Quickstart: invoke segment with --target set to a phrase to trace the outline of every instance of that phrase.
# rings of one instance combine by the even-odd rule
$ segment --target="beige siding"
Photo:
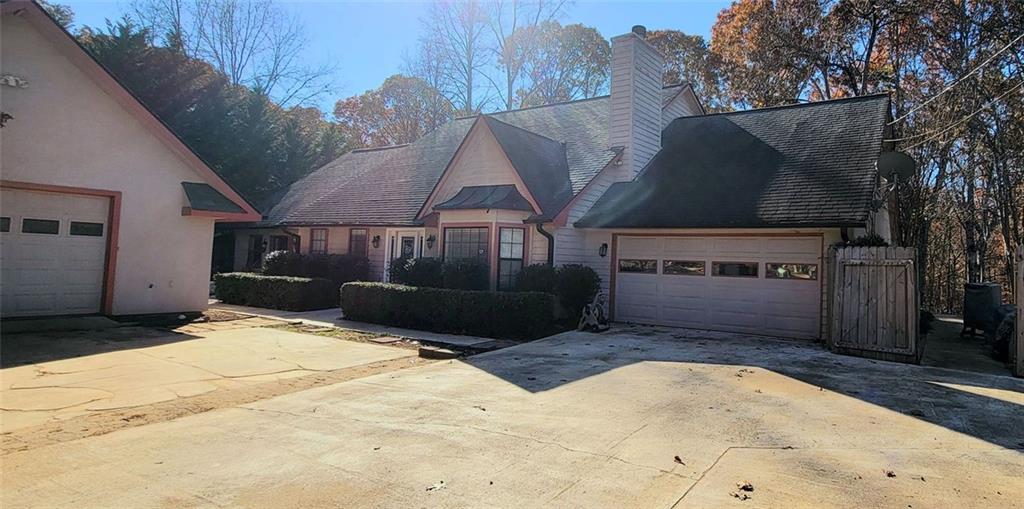
[[[2,167],[4,180],[108,190],[122,192],[119,243],[113,291],[112,314],[131,314],[203,310],[207,307],[214,219],[180,214],[187,202],[180,183],[205,181],[155,135],[64,56],[21,17],[4,14],[2,21],[2,72],[23,78],[30,84],[27,88],[4,87],[0,99],[3,111],[15,117],[3,129]]]
[[[664,108],[662,112],[662,129],[668,126],[671,121],[677,118],[688,116],[700,115],[701,111],[700,106],[695,101],[692,93],[688,90],[683,90],[667,105]]]
[[[428,202],[424,210],[429,210],[434,204],[441,203],[455,196],[463,187],[472,186],[514,184],[523,196],[529,196],[529,191],[517,183],[517,174],[507,159],[497,141],[482,122],[476,125],[469,135],[441,181],[434,199]]]
[[[660,137],[662,121],[661,88],[663,59],[655,48],[632,33],[612,38],[612,63],[609,146],[626,146],[621,173],[621,180],[631,180],[646,163],[660,148]]]
[[[530,230],[530,252],[528,256],[527,264],[538,264],[547,263],[547,256],[548,242],[547,238],[537,231],[535,226],[531,225],[524,225]],[[550,225],[545,225],[545,231],[552,232]]]
[[[384,227],[366,227],[367,233],[368,251],[367,255],[369,259],[371,280],[382,280],[385,265],[386,247],[386,232]],[[349,254],[349,235],[352,227],[341,227],[331,226],[325,227],[328,231],[327,240],[327,254]],[[301,252],[309,255],[311,244],[311,230],[319,227],[302,227],[292,229],[301,236]],[[381,240],[377,249],[372,244],[372,238],[379,235]]]

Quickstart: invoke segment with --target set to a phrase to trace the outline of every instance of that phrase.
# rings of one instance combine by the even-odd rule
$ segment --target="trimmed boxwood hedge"
[[[343,285],[341,291],[341,306],[346,319],[429,331],[508,339],[535,339],[557,331],[557,304],[555,295],[537,292],[497,292],[416,287],[382,283],[353,282]]]
[[[281,276],[268,276],[251,273],[222,273],[214,276],[215,286],[215,296],[224,303],[292,311],[301,311],[331,308],[337,306],[337,285],[328,279]]]

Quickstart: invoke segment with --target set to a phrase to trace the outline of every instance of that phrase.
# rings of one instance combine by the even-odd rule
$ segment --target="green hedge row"
[[[279,276],[268,276],[251,273],[222,273],[214,276],[215,288],[215,296],[224,303],[292,311],[301,311],[331,308],[337,306],[337,285],[328,279]]]
[[[534,339],[554,333],[557,326],[557,305],[555,295],[537,292],[495,292],[430,288],[381,283],[354,282],[343,285],[341,291],[341,306],[346,319],[429,331],[508,339]]]

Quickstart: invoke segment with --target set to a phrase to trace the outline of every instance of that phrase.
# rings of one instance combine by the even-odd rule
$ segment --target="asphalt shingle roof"
[[[722,114],[685,117],[674,120],[663,132],[663,147],[633,182],[614,184],[576,225],[580,227],[667,228],[806,226],[850,226],[864,223],[867,217],[877,176],[875,162],[882,149],[883,132],[888,118],[889,100],[886,94]]]
[[[537,203],[540,207],[542,216],[554,217],[573,196],[566,153],[566,146],[559,142],[490,117],[484,117],[484,120]]]
[[[452,120],[411,144],[349,152],[293,184],[269,210],[259,226],[348,224],[353,225],[415,225],[416,215],[468,132],[476,116]],[[616,154],[608,146],[608,115],[611,98],[603,96],[564,103],[488,114],[492,127],[504,123],[556,142],[564,153],[565,167],[555,164],[546,165],[557,175],[522,175],[542,208],[558,208],[583,189]],[[533,162],[554,160],[554,146],[547,142],[544,146],[528,151],[511,150]],[[520,146],[514,139],[523,137],[499,126],[498,130],[509,133],[502,146]],[[663,101],[669,101],[679,93],[681,85],[662,89]],[[563,170],[568,172],[569,194],[564,189]],[[545,215],[559,212],[545,210]]]

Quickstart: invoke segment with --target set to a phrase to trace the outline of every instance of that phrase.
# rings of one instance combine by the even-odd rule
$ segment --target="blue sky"
[[[335,101],[377,87],[389,76],[401,71],[404,54],[415,47],[420,28],[420,19],[426,11],[426,2],[367,2],[278,0],[283,6],[301,17],[308,32],[310,46],[306,57],[311,65],[335,61],[338,69],[334,77],[335,93],[319,102],[320,107],[329,114]],[[605,38],[627,32],[635,24],[645,25],[648,29],[671,28],[708,37],[718,12],[729,5],[730,1],[686,0],[672,2],[630,1],[598,1],[578,0],[559,18],[562,23],[579,23],[596,27]],[[85,0],[55,0],[74,8],[76,28],[85,25],[102,27],[106,18],[119,18],[128,9],[129,1]]]

